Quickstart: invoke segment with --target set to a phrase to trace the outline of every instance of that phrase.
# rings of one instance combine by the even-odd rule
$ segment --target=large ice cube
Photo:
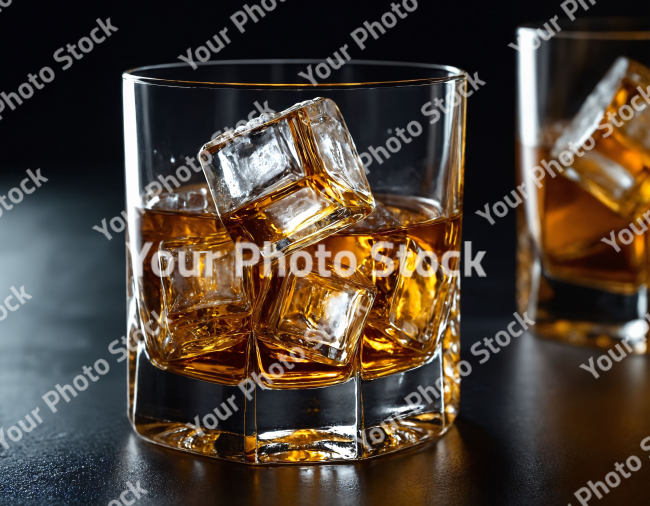
[[[248,337],[250,330],[250,316],[253,308],[252,291],[252,277],[250,268],[242,267],[238,269],[235,245],[225,233],[201,237],[184,237],[163,241],[160,245],[160,268],[163,287],[163,296],[168,328],[165,340],[162,344],[161,356],[166,360],[186,358],[225,349]]]
[[[409,237],[398,216],[377,200],[375,211],[364,220],[306,249],[314,257],[320,244],[334,258],[338,252],[346,251],[353,255],[360,272],[373,282],[378,291],[367,325],[375,328],[398,344],[422,353],[429,353],[434,346],[446,319],[445,305],[447,301],[450,282],[450,271],[439,265],[444,259],[435,257],[421,247],[413,238]],[[444,220],[439,226],[444,227]]]
[[[285,254],[307,246],[360,220],[372,212],[374,201],[354,144],[336,104],[329,99],[317,98],[296,105],[278,114],[253,119],[245,127],[223,134],[204,146],[200,153],[200,159],[219,213],[230,235],[235,242],[243,241],[255,243],[266,257],[278,252]]]
[[[374,279],[380,293],[369,317],[369,324],[404,346],[417,351],[428,352],[437,339],[447,316],[444,310],[450,283],[450,273],[439,264],[411,238],[397,235],[390,236],[385,247],[377,250],[379,254],[392,261],[394,265],[392,273],[385,277],[375,275]],[[388,263],[372,259],[372,268],[377,272],[390,272]]]
[[[631,217],[640,213],[650,205],[650,108],[647,101],[650,96],[650,69],[628,58],[620,57],[602,79],[555,143],[550,155],[557,158],[563,151],[569,151],[570,144],[583,148],[584,156],[576,155],[572,166],[563,174],[575,181],[615,212],[624,217]],[[586,150],[590,146],[593,141],[593,149]]]
[[[255,335],[261,339],[288,349],[299,347],[309,359],[325,364],[340,366],[347,365],[356,349],[359,338],[376,294],[376,289],[373,284],[357,271],[327,261],[324,271],[327,275],[320,271],[314,262],[310,271],[304,264],[297,263],[298,267],[305,271],[295,272],[290,268],[284,277],[276,261],[271,272],[266,278],[259,303],[254,316]]]

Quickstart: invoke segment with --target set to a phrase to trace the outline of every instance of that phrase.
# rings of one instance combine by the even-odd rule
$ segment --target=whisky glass
[[[251,464],[346,461],[369,458],[437,439],[450,428],[458,412],[460,396],[460,285],[458,275],[462,205],[465,113],[468,80],[461,69],[437,65],[360,61],[351,61],[316,86],[301,82],[300,73],[322,61],[211,61],[196,68],[177,64],[143,67],[123,74],[128,234],[128,416],[136,432],[148,441],[189,453]],[[179,333],[172,292],[186,282],[165,277],[165,263],[181,249],[201,248],[216,252],[233,251],[198,158],[201,147],[225,131],[241,126],[262,113],[271,114],[318,97],[330,98],[339,108],[362,160],[377,212],[304,248],[302,253],[324,243],[331,252],[355,254],[360,264],[374,261],[369,247],[383,241],[395,241],[409,250],[442,259],[439,264],[428,260],[426,270],[374,279],[358,275],[345,283],[378,293],[365,324],[353,329],[360,337],[324,354],[296,354],[281,341],[265,338],[280,305],[288,312],[306,310],[299,300],[284,304],[288,292],[274,289],[274,272],[253,270],[235,283],[227,272],[230,252],[218,257],[223,262],[210,286],[228,284],[230,302],[217,311],[210,301],[181,314],[183,318],[195,318],[197,328],[181,328],[193,341],[179,348],[171,336]],[[339,289],[333,281],[327,287],[329,293]]]
[[[518,252],[517,283],[518,310],[537,322],[533,330],[541,336],[579,345],[588,345],[608,349],[618,345],[640,353],[646,353],[647,309],[648,235],[637,222],[650,205],[645,192],[650,166],[647,144],[650,139],[646,109],[635,99],[638,109],[631,109],[631,99],[638,95],[637,85],[649,86],[646,67],[650,66],[650,25],[647,21],[622,18],[594,18],[560,22],[558,27],[529,24],[518,28],[518,83],[517,182],[528,195],[517,209]],[[619,72],[624,77],[618,85],[612,85]],[[628,108],[632,117],[622,121],[616,114],[627,116]],[[581,136],[578,143],[565,142]],[[635,142],[634,135],[641,136],[641,142]],[[605,114],[595,114],[606,106]]]

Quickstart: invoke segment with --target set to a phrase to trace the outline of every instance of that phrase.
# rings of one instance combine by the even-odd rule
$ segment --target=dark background
[[[54,69],[56,78],[14,111],[5,109],[0,125],[0,196],[20,183],[27,169],[40,169],[49,182],[0,218],[0,297],[11,286],[25,285],[34,298],[0,324],[0,426],[6,429],[43,402],[40,397],[58,383],[68,382],[100,356],[110,361],[112,373],[56,414],[44,413],[45,423],[7,451],[0,447],[0,504],[105,504],[119,496],[127,480],[140,480],[151,494],[136,504],[360,504],[478,504],[531,505],[578,504],[572,493],[589,480],[598,480],[633,453],[643,458],[645,468],[595,505],[649,504],[648,465],[638,443],[650,433],[649,368],[644,357],[634,357],[597,381],[577,367],[596,352],[523,337],[483,367],[468,352],[471,344],[504,328],[514,311],[515,230],[513,212],[492,226],[474,212],[514,189],[515,51],[508,47],[518,23],[564,15],[559,1],[420,1],[418,10],[378,40],[368,39],[365,52],[350,44],[352,58],[451,64],[477,74],[488,83],[468,100],[464,237],[486,253],[484,265],[488,277],[463,279],[463,352],[477,370],[463,382],[462,415],[442,442],[414,451],[355,465],[257,469],[183,455],[144,443],[133,435],[125,415],[124,367],[105,351],[109,343],[124,333],[125,268],[123,234],[109,241],[91,228],[124,209],[121,72],[137,66],[174,62],[189,47],[196,48],[226,25],[233,31],[229,16],[243,7],[243,1],[59,1],[15,0],[0,12],[0,92],[11,92],[46,65]],[[390,1],[286,0],[257,24],[250,22],[219,55],[222,59],[325,58],[352,39],[348,35],[365,21],[375,21],[389,9]],[[64,72],[52,56],[57,49],[88,35],[98,18],[109,19],[120,30]],[[648,0],[599,0],[584,16],[650,16]]]
[[[363,52],[351,42],[350,33],[367,21],[377,21],[390,7],[390,1],[348,0],[287,0],[256,24],[249,20],[245,35],[237,32],[228,17],[247,3],[239,0],[183,1],[114,0],[74,1],[15,0],[0,12],[0,91],[17,92],[18,86],[46,65],[57,73],[54,80],[12,112],[7,106],[0,122],[0,175],[12,188],[27,168],[39,168],[62,185],[70,178],[86,177],[89,184],[98,184],[112,190],[123,186],[123,147],[121,93],[121,73],[128,68],[181,61],[176,57],[201,44],[228,24],[233,42],[217,55],[223,59],[300,58],[324,59],[348,42],[352,58],[434,63],[458,66],[488,82],[486,86],[470,98],[468,108],[464,239],[474,241],[475,249],[489,250],[484,262],[489,276],[475,285],[470,279],[466,284],[488,296],[498,291],[503,310],[511,307],[514,295],[514,212],[492,226],[473,212],[514,189],[515,50],[507,46],[515,41],[514,30],[519,23],[565,16],[558,0],[530,1],[457,1],[419,0],[418,9],[377,40],[369,39]],[[58,48],[75,43],[97,25],[95,20],[109,18],[119,30],[64,72],[52,56]],[[577,16],[650,16],[650,2],[643,0],[600,0],[586,12],[580,7]],[[122,200],[117,200],[111,217],[117,215],[124,205]],[[474,310],[488,315],[491,310],[480,306]]]

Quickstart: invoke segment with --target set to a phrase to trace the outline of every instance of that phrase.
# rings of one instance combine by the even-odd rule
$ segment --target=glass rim
[[[136,67],[125,71],[122,75],[123,79],[141,84],[175,87],[188,87],[221,88],[225,87],[251,89],[255,88],[270,89],[293,88],[297,89],[310,88],[330,89],[334,88],[357,89],[368,87],[392,87],[415,86],[446,83],[466,79],[466,72],[458,67],[443,65],[423,63],[374,60],[359,60],[351,59],[345,65],[399,67],[419,68],[431,70],[446,71],[449,75],[441,77],[427,77],[405,80],[394,80],[359,82],[334,82],[313,84],[309,83],[239,83],[208,81],[192,81],[157,78],[138,75],[141,71],[171,69],[188,66],[181,62]],[[234,65],[264,65],[297,64],[304,65],[324,63],[324,60],[304,59],[242,59],[238,60],[219,60],[203,62],[197,62],[196,65],[206,67],[211,66]]]
[[[639,18],[624,16],[613,16],[609,17],[598,17],[580,18],[573,21],[565,18],[558,21],[562,31],[556,32],[552,38],[598,40],[650,40],[650,18]],[[517,32],[521,31],[527,33],[534,32],[550,21],[543,21],[523,23],[517,26]],[[629,29],[621,27],[607,29],[606,24],[630,25]]]

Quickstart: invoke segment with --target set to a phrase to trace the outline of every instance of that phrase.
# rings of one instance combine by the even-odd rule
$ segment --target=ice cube
[[[445,304],[447,304],[451,275],[450,271],[438,264],[443,262],[443,258],[435,257],[423,249],[407,232],[389,208],[376,201],[376,210],[366,219],[305,249],[312,258],[317,258],[320,247],[334,259],[341,251],[354,257],[354,262],[360,272],[375,285],[378,293],[368,319],[368,325],[373,326],[399,345],[424,353],[430,353],[446,320]]]
[[[650,69],[626,57],[619,57],[591,94],[554,144],[551,155],[556,158],[564,151],[569,151],[570,144],[583,148],[584,156],[576,154],[570,171],[565,173],[607,206],[623,217],[632,217],[641,213],[650,205],[650,108],[647,101],[650,94]],[[593,149],[587,149],[593,143]]]
[[[264,257],[279,253],[286,254],[305,247],[362,219],[371,213],[374,207],[374,201],[354,144],[336,104],[329,99],[317,98],[296,105],[280,113],[251,120],[246,126],[218,137],[203,147],[199,156],[218,211],[230,235],[235,242],[244,241],[256,244]]]
[[[163,241],[160,245],[160,269],[163,288],[163,297],[168,330],[160,353],[165,360],[182,359],[228,348],[246,338],[250,332],[250,316],[253,308],[252,293],[252,276],[249,268],[237,266],[237,254],[234,242],[225,233],[198,237],[183,237]]]
[[[231,137],[231,141],[215,154],[215,161],[220,170],[221,179],[214,178],[211,187],[216,193],[215,200],[219,205],[219,211],[224,214],[235,210],[245,204],[272,193],[277,189],[304,178],[306,174],[296,152],[288,121],[282,121],[269,125],[268,127],[247,132],[244,127],[237,136]]]
[[[365,271],[371,267],[377,273],[385,272],[387,275],[374,274],[373,278],[379,293],[368,319],[370,325],[403,346],[421,352],[429,352],[437,340],[447,318],[446,307],[451,278],[451,273],[439,264],[443,259],[435,259],[425,251],[411,238],[395,234],[386,238],[384,247],[377,250],[377,255],[361,269]],[[393,262],[393,269],[389,268],[388,258]],[[374,259],[382,257],[387,259],[383,261]]]
[[[254,316],[255,335],[260,339],[290,350],[294,347],[300,348],[310,360],[330,365],[342,366],[348,364],[356,349],[358,341],[376,294],[376,289],[373,284],[357,271],[328,262],[324,266],[329,276],[319,272],[315,265],[302,273],[295,273],[290,268],[284,277],[279,269],[279,263],[275,261],[271,272],[265,279],[260,301]],[[306,268],[298,264],[301,269]]]

